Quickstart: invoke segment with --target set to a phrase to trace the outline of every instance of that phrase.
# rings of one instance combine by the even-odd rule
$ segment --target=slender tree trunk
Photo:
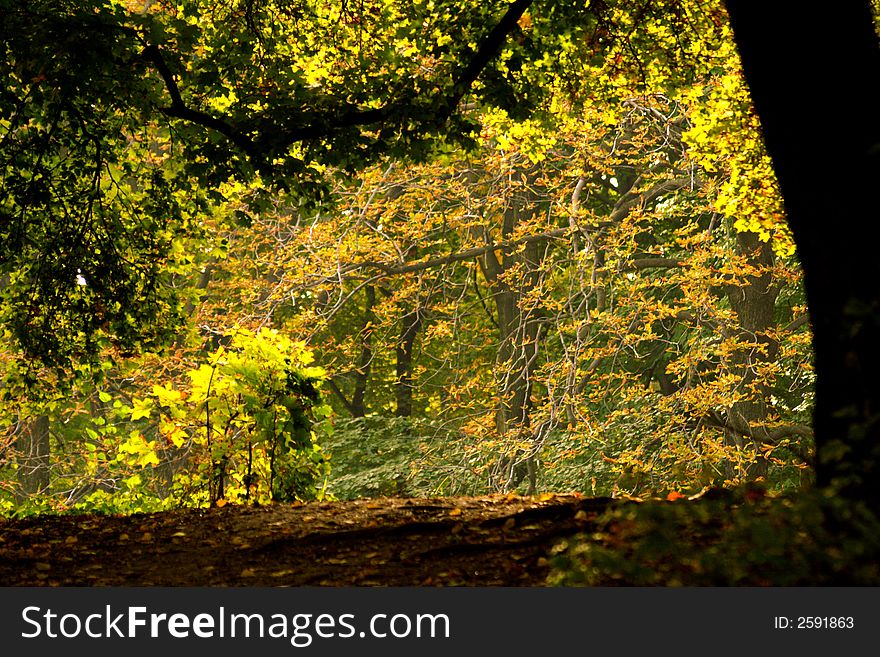
[[[804,270],[805,288],[812,322],[817,382],[814,424],[817,448],[817,484],[850,498],[866,500],[874,510],[880,509],[880,269],[876,232],[880,206],[876,190],[880,174],[880,124],[873,98],[880,75],[880,49],[869,2],[845,2],[810,10],[796,0],[779,0],[769,12],[766,3],[755,0],[726,0],[747,81],[762,125],[764,137],[783,194],[786,210]],[[824,124],[813,110],[818,102],[832,102],[846,111],[840,120]]]
[[[50,482],[49,472],[50,458],[50,424],[48,415],[40,415],[25,424],[18,435],[15,442],[15,448],[18,455],[18,466],[17,477],[19,485],[16,497],[19,503],[23,503],[30,496],[47,490]]]
[[[375,286],[366,286],[365,291],[366,297],[364,315],[364,324],[360,335],[361,345],[361,350],[355,374],[355,387],[350,406],[353,417],[362,417],[366,415],[366,404],[365,400],[371,367],[373,358],[372,335],[374,324],[374,309],[376,298]]]
[[[422,312],[418,308],[406,314],[401,318],[401,330],[396,350],[396,378],[395,383],[396,405],[396,417],[411,417],[413,409],[413,385],[412,368],[414,344],[422,323]]]

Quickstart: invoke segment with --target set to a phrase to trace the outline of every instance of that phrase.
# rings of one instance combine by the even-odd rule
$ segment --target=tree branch
[[[436,267],[476,258],[491,251],[500,250],[508,251],[525,244],[547,241],[567,236],[571,230],[567,227],[527,236],[518,239],[501,242],[493,242],[482,246],[469,248],[444,256],[402,264],[390,264],[374,261],[361,261],[343,266],[332,275],[311,283],[306,287],[314,287],[330,281],[339,281],[340,277],[360,270],[369,269],[379,270],[381,274],[376,278],[419,272]]]
[[[681,267],[684,265],[684,261],[678,259],[657,257],[635,259],[622,265],[622,271],[641,270],[651,268],[665,268],[665,269]]]
[[[258,121],[260,135],[253,139],[231,122],[188,106],[183,100],[180,88],[157,45],[148,45],[143,52],[143,59],[152,64],[161,77],[171,98],[171,106],[161,110],[163,114],[217,131],[253,159],[263,159],[272,152],[301,141],[326,137],[346,128],[379,124],[393,117],[406,117],[413,103],[393,102],[379,108],[363,108],[351,105],[342,105],[319,112],[302,112],[297,118],[298,126],[286,129],[269,120]],[[518,21],[534,0],[515,0],[508,7],[504,15],[480,43],[467,65],[460,71],[446,97],[441,99],[442,110],[431,121],[437,128],[452,115],[479,75],[500,51],[508,35],[516,29]],[[438,97],[444,92],[437,92]]]
[[[223,135],[251,157],[258,155],[254,142],[240,132],[231,124],[223,120],[201,111],[190,108],[183,101],[180,89],[158,46],[152,44],[146,46],[142,53],[143,59],[153,65],[161,77],[171,98],[171,106],[160,110],[167,116],[182,119],[211,129]]]
[[[508,8],[505,14],[479,45],[476,52],[466,67],[462,70],[453,86],[451,95],[447,98],[445,111],[438,118],[440,122],[444,121],[453,113],[460,102],[482,71],[499,52],[507,37],[517,26],[518,22],[525,12],[532,4],[534,0],[515,0]]]
[[[354,415],[354,407],[350,401],[346,399],[346,398],[341,390],[331,378],[326,379],[326,384],[342,403],[348,412],[352,415]]]
[[[805,313],[799,316],[792,321],[782,329],[782,333],[792,332],[798,329],[802,326],[809,323],[810,319],[809,315]]]
[[[812,428],[802,425],[783,425],[770,429],[763,427],[758,432],[751,427],[735,426],[716,412],[712,412],[704,418],[718,428],[725,429],[751,439],[757,443],[778,447],[782,439],[792,436],[814,440],[814,434]],[[797,444],[788,444],[783,446],[805,463],[812,463],[811,456]]]
[[[646,191],[639,194],[628,192],[621,197],[616,204],[609,218],[612,223],[618,222],[628,215],[631,209],[636,205],[645,206],[656,200],[665,194],[689,187],[698,186],[699,182],[695,178],[683,177],[663,181]]]

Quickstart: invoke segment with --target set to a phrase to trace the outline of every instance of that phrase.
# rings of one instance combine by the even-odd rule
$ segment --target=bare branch
[[[622,271],[639,270],[653,268],[663,268],[667,269],[680,267],[684,266],[684,261],[678,259],[672,258],[652,257],[654,258],[643,258],[632,260],[622,265]]]
[[[792,321],[782,329],[783,333],[791,332],[795,331],[804,325],[809,323],[810,319],[809,314],[804,314],[799,316]]]
[[[463,250],[444,256],[402,264],[391,264],[375,261],[362,261],[342,266],[332,277],[325,277],[309,283],[303,287],[315,287],[331,281],[339,281],[340,276],[345,276],[354,272],[371,269],[381,271],[372,280],[398,275],[418,272],[453,263],[473,259],[489,252],[497,250],[510,251],[521,245],[537,242],[542,242],[566,237],[569,233],[569,228],[561,228],[551,231],[530,235],[514,240],[495,242]]]
[[[696,183],[692,177],[683,177],[662,181],[643,193],[637,194],[628,192],[621,197],[616,204],[609,218],[612,223],[618,222],[625,218],[635,206],[646,206],[655,201],[666,194],[686,188],[691,187]]]

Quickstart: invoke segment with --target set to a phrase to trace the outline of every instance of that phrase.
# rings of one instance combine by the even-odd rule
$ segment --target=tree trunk
[[[498,402],[496,413],[496,430],[499,436],[522,441],[531,438],[530,415],[532,386],[540,339],[540,314],[531,301],[523,303],[527,294],[535,288],[540,279],[539,267],[546,245],[533,241],[520,252],[503,253],[499,255],[490,250],[480,260],[480,266],[489,285],[495,305],[499,335],[499,345],[496,357],[496,371]],[[498,462],[496,485],[505,490],[515,488],[524,477],[528,475],[530,492],[535,486],[535,453],[529,452],[503,456]],[[531,193],[523,196],[513,196],[503,216],[502,240],[509,239],[518,223],[534,216],[538,199]],[[508,278],[514,270],[518,270],[513,284]]]
[[[40,415],[25,424],[16,438],[15,443],[18,465],[17,477],[19,486],[16,495],[16,499],[19,504],[23,503],[31,496],[47,490],[50,482],[49,472],[50,456],[50,424],[48,415]]]
[[[366,415],[366,405],[365,400],[373,356],[372,341],[372,334],[374,323],[374,309],[376,298],[375,287],[371,285],[365,288],[366,298],[364,314],[364,325],[360,335],[361,345],[361,350],[354,378],[355,386],[350,407],[353,417],[362,417]]]
[[[422,312],[418,309],[405,314],[401,319],[401,330],[396,350],[396,377],[395,384],[396,406],[396,417],[410,417],[412,413],[413,388],[412,371],[413,351],[415,340],[422,323]]]
[[[772,271],[774,256],[771,244],[760,240],[755,233],[739,232],[737,236],[737,254],[745,258],[748,265],[756,271],[753,275],[748,275],[742,285],[731,286],[728,291],[728,297],[738,319],[739,327],[739,339],[744,345],[733,354],[734,371],[740,378],[738,389],[748,397],[734,403],[728,411],[725,435],[727,443],[741,447],[749,440],[759,457],[747,469],[746,476],[750,479],[767,476],[768,463],[761,450],[767,439],[766,423],[768,412],[766,397],[769,392],[764,386],[752,391],[757,375],[756,368],[775,359],[778,352],[778,344],[767,336],[767,331],[775,325],[774,318],[775,305],[779,289],[773,282]]]
[[[880,176],[880,124],[873,98],[880,75],[880,51],[869,2],[846,2],[810,9],[795,0],[778,1],[769,12],[766,3],[755,0],[726,0],[745,73],[784,198],[786,210],[804,270],[805,286],[814,336],[816,383],[814,422],[817,450],[817,484],[854,499],[864,499],[876,510],[880,509],[880,325],[880,261],[875,234],[880,208],[876,189]],[[833,123],[814,110],[828,101],[845,110]]]

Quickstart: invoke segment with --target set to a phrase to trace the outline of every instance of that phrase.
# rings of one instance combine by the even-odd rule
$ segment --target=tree
[[[876,510],[880,504],[880,357],[880,292],[873,226],[880,209],[874,189],[880,177],[880,126],[867,98],[880,74],[880,51],[869,2],[845,3],[833,11],[807,11],[792,1],[771,11],[750,0],[727,0],[727,4],[743,66],[783,194],[787,214],[805,272],[805,284],[814,333],[817,381],[814,423],[818,448],[817,479],[820,486],[834,488],[849,497],[864,500]],[[808,110],[813,99],[833,100],[846,108],[846,118],[827,130],[817,132],[816,116]],[[838,178],[846,182],[844,189],[828,182]]]

